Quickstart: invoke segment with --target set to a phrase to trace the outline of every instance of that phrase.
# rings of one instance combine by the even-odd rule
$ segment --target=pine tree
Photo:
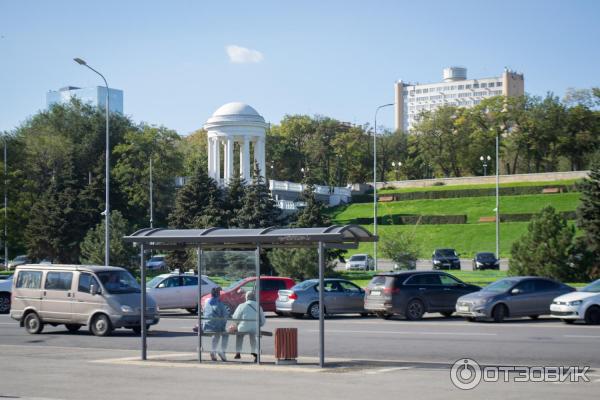
[[[574,227],[569,225],[563,216],[557,213],[553,207],[549,206],[543,209],[540,214],[534,217],[528,225],[528,232],[512,245],[509,275],[523,275],[544,276],[569,282],[577,274],[571,265],[570,260],[575,232]]]
[[[138,251],[130,244],[124,242],[122,238],[130,233],[130,229],[127,221],[119,211],[112,211],[110,217],[110,265],[130,268],[138,265],[133,262]],[[83,264],[104,265],[105,259],[105,218],[100,223],[88,231],[80,245],[81,253],[79,261]]]
[[[577,227],[582,230],[584,234],[577,239],[577,243],[574,260],[578,268],[585,278],[591,279],[600,276],[600,158],[596,157],[592,164],[588,178],[584,179],[578,186],[581,193],[579,205],[577,209]]]
[[[259,171],[258,165],[255,165],[252,183],[244,188],[244,195],[241,206],[236,212],[234,218],[232,218],[231,225],[240,228],[264,228],[274,226],[278,224],[281,213],[280,209],[276,207],[276,203],[272,198],[269,189]]]
[[[323,204],[317,201],[314,190],[315,190],[314,185],[309,183],[306,186],[302,194],[301,199],[306,205],[300,210],[296,216],[296,221],[292,224],[296,227],[325,227],[330,225],[331,223],[330,219],[324,214],[324,208]]]
[[[235,175],[230,181],[226,192],[225,207],[227,211],[227,215],[226,217],[227,221],[227,226],[232,227],[232,223],[237,213],[242,207],[245,194],[246,181],[240,175]]]

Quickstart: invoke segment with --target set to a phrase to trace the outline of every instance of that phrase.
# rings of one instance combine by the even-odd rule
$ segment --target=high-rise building
[[[463,67],[448,67],[443,70],[443,82],[424,84],[412,84],[400,80],[395,83],[395,128],[407,131],[413,126],[422,111],[434,110],[443,105],[451,105],[461,107],[471,107],[480,103],[483,99],[500,95],[509,96],[524,96],[524,75],[507,69],[499,76],[479,79],[467,79],[467,69]]]
[[[81,88],[72,86],[68,86],[62,88],[57,91],[49,91],[46,95],[47,108],[49,108],[56,103],[66,103],[70,102],[71,98],[76,97],[84,103],[86,103],[96,107],[105,108],[106,104],[106,87],[102,86],[98,86],[85,88]],[[123,114],[123,91],[117,89],[109,88],[109,111]]]

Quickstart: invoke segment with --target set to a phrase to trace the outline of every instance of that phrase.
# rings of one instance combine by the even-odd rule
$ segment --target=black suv
[[[454,249],[448,248],[443,249],[437,249],[433,252],[432,257],[432,261],[433,269],[456,269],[460,270],[461,268],[459,256]]]
[[[411,320],[420,320],[425,312],[438,312],[449,318],[455,310],[457,299],[466,294],[479,291],[480,287],[464,283],[452,275],[438,271],[410,271],[412,272],[388,273],[377,274],[373,277],[365,292],[365,311],[375,313],[378,317],[387,319],[396,314]]]
[[[473,262],[473,270],[495,269],[499,271],[499,260],[496,258],[494,253],[488,252],[480,252],[475,255]]]

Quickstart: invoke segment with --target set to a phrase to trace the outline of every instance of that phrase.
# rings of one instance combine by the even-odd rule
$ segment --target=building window
[[[466,89],[471,89],[472,84],[471,86],[471,84],[467,84],[466,87]]]
[[[474,83],[472,87],[475,88],[473,89],[479,88],[479,83]]]
[[[501,87],[502,86],[502,82],[496,82],[496,87]]]
[[[464,90],[465,86],[464,88],[464,85],[458,85],[458,90]]]
[[[487,83],[481,83],[480,87],[482,88],[486,88],[487,87]]]

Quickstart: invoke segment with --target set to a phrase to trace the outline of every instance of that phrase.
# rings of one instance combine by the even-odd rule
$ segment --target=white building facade
[[[499,76],[477,79],[467,79],[467,69],[463,67],[448,67],[443,70],[443,82],[427,84],[413,84],[404,82],[400,80],[395,83],[395,128],[409,131],[423,111],[431,111],[443,105],[451,105],[459,107],[471,107],[480,103],[483,99],[500,95],[509,96],[524,96],[524,75],[507,69]]]
[[[208,146],[208,174],[222,186],[226,186],[236,174],[247,181],[251,181],[251,173],[254,163],[258,165],[261,175],[265,178],[265,143],[267,124],[262,116],[253,108],[245,103],[233,102],[224,105],[215,111],[203,126],[207,132]],[[234,157],[239,156],[238,169],[234,170]]]

